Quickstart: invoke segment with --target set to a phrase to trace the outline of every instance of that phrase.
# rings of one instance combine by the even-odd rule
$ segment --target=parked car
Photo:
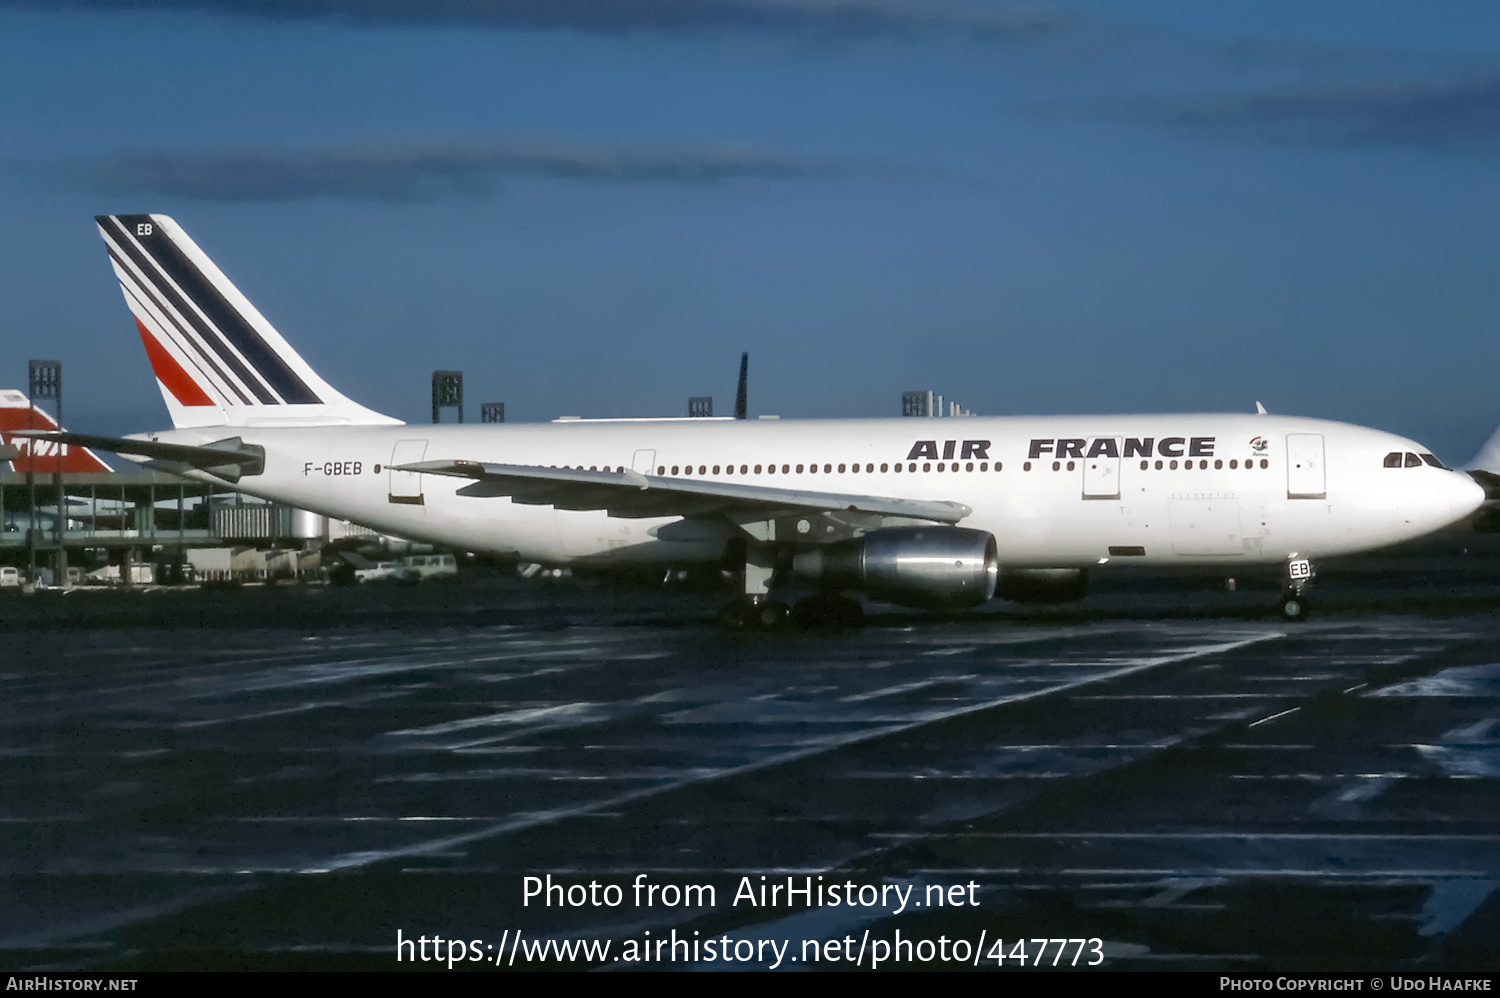
[[[355,575],[358,582],[363,583],[401,580],[406,572],[406,567],[401,561],[388,561],[379,563],[371,568],[357,569]]]

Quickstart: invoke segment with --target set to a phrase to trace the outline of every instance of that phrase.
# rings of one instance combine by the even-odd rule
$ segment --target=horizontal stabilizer
[[[242,477],[262,474],[264,468],[265,452],[262,446],[244,444],[240,437],[233,437],[200,446],[168,443],[157,441],[107,437],[66,432],[22,431],[12,435],[99,449],[119,454],[139,456],[209,473],[231,483],[236,482]]]
[[[474,484],[458,491],[460,495],[473,497],[506,496],[520,504],[549,505],[562,510],[605,510],[612,516],[631,518],[664,516],[753,515],[766,518],[803,511],[849,511],[954,524],[972,513],[971,508],[961,503],[807,491],[716,481],[649,476],[633,470],[601,471],[457,461],[431,461],[394,466],[392,470],[472,479]]]

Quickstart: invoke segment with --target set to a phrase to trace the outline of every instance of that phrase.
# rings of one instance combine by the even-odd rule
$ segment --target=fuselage
[[[459,494],[464,480],[391,470],[392,465],[448,460],[591,469],[630,469],[661,478],[724,481],[781,488],[963,503],[974,511],[959,524],[994,534],[1002,567],[1265,565],[1293,556],[1321,558],[1373,549],[1430,533],[1472,513],[1484,501],[1483,490],[1467,476],[1419,459],[1426,449],[1404,437],[1343,423],[1266,415],[1182,414],[1166,415],[858,420],[585,420],[529,424],[205,428],[152,433],[151,439],[201,445],[233,435],[266,449],[265,471],[237,483],[247,493],[353,521],[396,535],[551,564],[688,563],[717,560],[724,552],[724,534],[666,518],[632,519]]]

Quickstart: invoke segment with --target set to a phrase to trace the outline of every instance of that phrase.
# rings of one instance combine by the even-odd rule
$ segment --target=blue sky
[[[1488,5],[1105,3],[1056,4],[470,0],[175,0],[55,3],[0,0],[0,191],[8,218],[0,248],[6,350],[0,380],[23,387],[29,356],[64,360],[67,423],[103,433],[158,428],[166,417],[90,216],[152,211],[173,215],[328,380],[363,403],[424,422],[431,369],[463,368],[471,421],[482,401],[505,400],[510,418],[684,414],[688,395],[710,394],[729,411],[740,351],[751,352],[751,411],[792,417],[897,415],[902,390],[932,388],[982,414],[1269,409],[1339,419],[1411,434],[1454,462],[1467,459],[1500,420],[1500,279],[1500,17]]]

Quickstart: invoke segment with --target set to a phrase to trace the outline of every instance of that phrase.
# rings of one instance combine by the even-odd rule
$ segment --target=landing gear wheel
[[[863,610],[859,600],[833,593],[820,593],[800,599],[792,610],[792,622],[800,629],[806,630],[821,629],[836,631],[862,626]]]
[[[718,615],[718,625],[725,630],[740,631],[750,629],[752,625],[750,613],[755,609],[755,605],[744,600],[736,599],[722,607]]]
[[[791,611],[786,604],[779,601],[743,597],[727,604],[719,611],[718,624],[726,630],[746,631],[750,630],[773,631],[783,629],[790,619]]]
[[[791,610],[784,602],[769,600],[758,604],[754,614],[756,626],[763,631],[774,631],[784,629],[789,622]]]
[[[1300,594],[1290,593],[1283,597],[1279,605],[1279,612],[1284,619],[1291,621],[1303,621],[1307,619],[1310,609],[1306,597]]]

